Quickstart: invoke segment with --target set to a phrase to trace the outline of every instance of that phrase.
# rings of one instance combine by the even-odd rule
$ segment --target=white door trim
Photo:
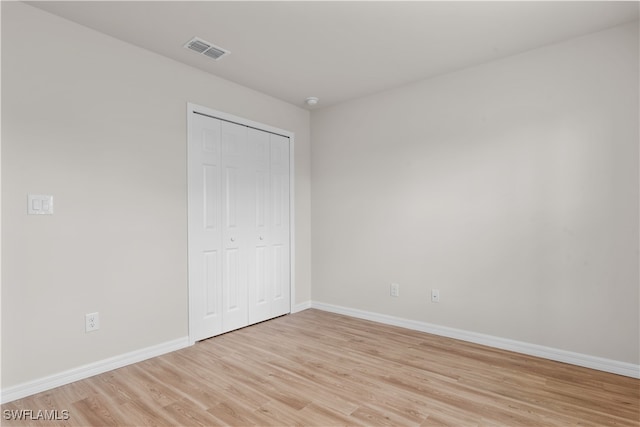
[[[295,144],[295,134],[292,132],[216,110],[192,103],[187,103],[187,146],[189,145],[192,126],[192,115],[195,113],[253,128],[275,134],[281,135],[289,138],[290,143],[289,160],[289,206],[290,220],[289,224],[290,232],[290,313],[294,312],[295,298],[295,217],[294,204],[295,160],[294,150]],[[188,287],[189,315],[189,345],[195,344],[194,329],[194,321],[193,317],[194,309],[194,302],[190,283]],[[188,257],[190,250],[190,243],[188,240]],[[187,185],[187,195],[189,194]]]

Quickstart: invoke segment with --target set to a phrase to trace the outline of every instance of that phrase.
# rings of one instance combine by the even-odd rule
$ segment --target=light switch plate
[[[28,194],[28,215],[53,215],[53,195],[36,195]]]

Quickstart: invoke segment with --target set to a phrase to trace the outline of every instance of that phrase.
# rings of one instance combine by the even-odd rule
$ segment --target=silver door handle
[[[263,236],[261,236],[260,235],[259,240],[263,241],[261,240],[264,240]]]
[[[233,237],[231,237],[230,240],[231,242],[235,242],[235,238]]]

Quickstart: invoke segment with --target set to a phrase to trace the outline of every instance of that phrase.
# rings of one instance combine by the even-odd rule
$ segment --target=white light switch
[[[28,197],[28,215],[53,215],[53,195],[33,195],[29,194]]]

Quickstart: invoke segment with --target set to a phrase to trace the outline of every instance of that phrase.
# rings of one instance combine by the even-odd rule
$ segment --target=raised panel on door
[[[219,301],[220,303],[220,282],[221,270],[218,250],[203,251],[203,280],[205,299],[204,297],[205,309],[205,316],[217,316],[220,312]]]
[[[224,121],[221,125],[222,198],[222,246],[223,250],[222,273],[222,332],[226,332],[249,325],[247,299],[250,232],[249,196],[250,188],[250,166],[247,161],[248,146],[247,127]]]
[[[222,275],[220,264],[221,238],[220,173],[220,138],[221,124],[219,120],[194,114],[191,123],[188,151],[188,168],[189,194],[188,198],[189,234],[189,275],[191,307],[191,333],[196,341],[221,333],[222,329],[222,296],[220,284]]]

